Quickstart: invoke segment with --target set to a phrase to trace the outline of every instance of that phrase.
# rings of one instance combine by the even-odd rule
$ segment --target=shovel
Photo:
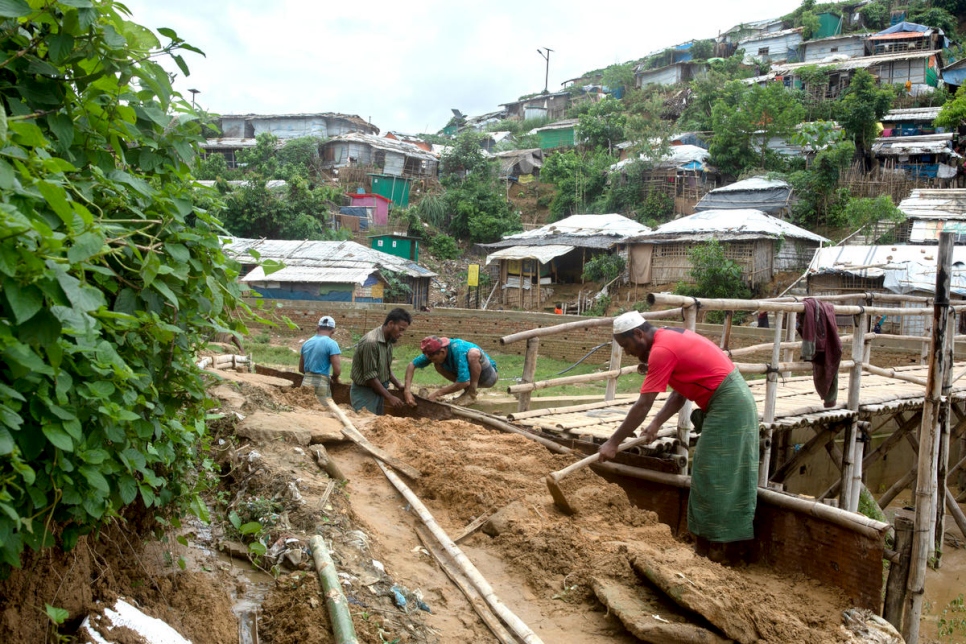
[[[577,512],[567,499],[563,491],[559,485],[559,481],[569,474],[589,466],[599,460],[598,454],[593,454],[558,471],[549,473],[546,478],[546,482],[555,504],[561,511],[568,515],[572,515]],[[618,452],[643,444],[649,444],[658,438],[649,439],[642,436],[629,441],[624,441],[618,448]]]

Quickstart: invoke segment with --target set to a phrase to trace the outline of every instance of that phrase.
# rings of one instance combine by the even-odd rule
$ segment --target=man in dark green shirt
[[[405,403],[398,397],[389,392],[388,388],[391,382],[398,390],[403,390],[403,385],[391,371],[393,345],[403,334],[412,322],[411,315],[401,307],[390,311],[383,324],[365,335],[357,347],[352,360],[350,398],[353,408],[357,411],[365,409],[382,416],[386,403],[391,407],[402,407]]]

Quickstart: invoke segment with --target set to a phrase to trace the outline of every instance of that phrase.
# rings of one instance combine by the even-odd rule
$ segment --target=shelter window
[[[758,49],[758,56],[767,56],[769,53],[769,47],[762,47]]]
[[[835,47],[831,47],[830,49],[830,53],[834,53],[838,52],[839,48],[837,46]]]

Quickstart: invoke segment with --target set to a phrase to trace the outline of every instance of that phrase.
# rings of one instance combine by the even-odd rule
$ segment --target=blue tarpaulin
[[[340,214],[344,215],[348,215],[360,218],[360,230],[367,230],[369,225],[369,208],[357,206],[344,206],[340,208]]]
[[[924,33],[928,31],[933,30],[941,34],[944,32],[940,29],[914,23],[903,21],[875,34],[876,36],[904,32],[917,32]],[[943,37],[943,48],[949,48],[950,42],[944,35]]]

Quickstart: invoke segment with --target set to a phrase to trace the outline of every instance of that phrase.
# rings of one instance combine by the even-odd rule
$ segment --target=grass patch
[[[287,347],[264,344],[250,343],[248,349],[256,364],[262,364],[280,366],[292,366],[297,367],[299,363],[300,355]]]

